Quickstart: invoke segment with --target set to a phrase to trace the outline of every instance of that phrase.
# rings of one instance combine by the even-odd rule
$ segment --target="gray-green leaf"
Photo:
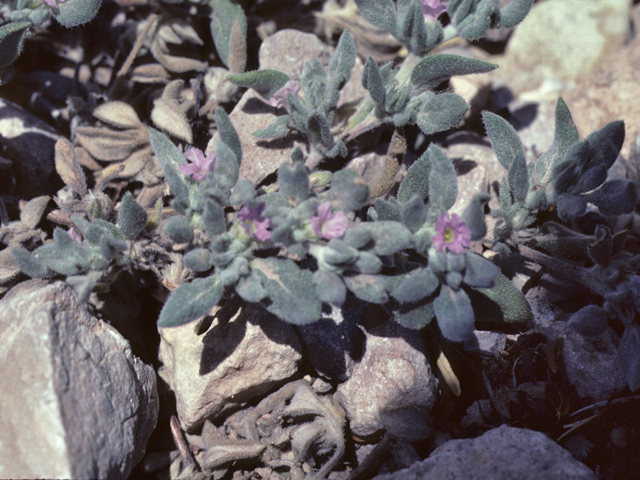
[[[158,326],[163,328],[180,326],[205,315],[210,311],[213,306],[217,304],[223,294],[224,288],[218,276],[218,275],[205,278],[196,278],[192,282],[182,285],[172,293],[162,309],[160,315],[158,322]]]

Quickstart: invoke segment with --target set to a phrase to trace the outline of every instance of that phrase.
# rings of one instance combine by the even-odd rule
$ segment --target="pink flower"
[[[421,0],[422,7],[424,16],[433,19],[431,20],[436,20],[438,16],[447,10],[447,1],[437,0]]]
[[[280,108],[284,107],[288,107],[288,94],[290,93],[297,98],[300,87],[295,81],[289,80],[283,87],[276,91],[273,95],[269,100],[269,104],[274,107]]]
[[[205,158],[204,154],[199,148],[191,148],[185,152],[185,158],[192,163],[179,165],[179,170],[185,175],[191,175],[194,179],[199,180],[205,178],[208,173],[212,170],[216,160],[215,152],[213,152]]]
[[[70,228],[68,231],[69,234],[72,239],[78,243],[82,244],[82,239],[81,237],[75,228]]]
[[[241,224],[247,233],[261,241],[264,241],[271,237],[271,232],[267,230],[270,227],[271,223],[270,219],[262,216],[262,213],[265,207],[265,203],[262,202],[254,206],[250,207],[245,206],[238,212],[237,217],[241,220]]]
[[[451,220],[446,212],[439,215],[436,224],[436,234],[433,238],[433,244],[437,251],[442,251],[446,246],[451,252],[459,254],[463,253],[465,248],[469,246],[471,237],[471,233],[465,222],[456,214],[451,214]]]
[[[66,0],[43,0],[46,4],[53,8],[57,8],[58,6],[58,4],[62,3]]]
[[[330,201],[325,201],[318,206],[318,216],[314,216],[310,218],[310,222],[316,234],[327,239],[333,239],[341,237],[347,229],[348,220],[344,212],[339,210],[332,214],[331,213],[332,207]]]

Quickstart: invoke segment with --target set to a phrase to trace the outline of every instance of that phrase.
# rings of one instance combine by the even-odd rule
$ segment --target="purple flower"
[[[58,5],[59,4],[64,2],[66,0],[43,0],[46,4],[53,8],[56,8]]]
[[[68,231],[69,234],[72,239],[78,243],[82,244],[82,239],[81,237],[75,228],[70,228]]]
[[[318,216],[314,216],[310,218],[310,222],[316,234],[327,239],[333,239],[341,237],[347,229],[348,220],[344,212],[339,210],[332,214],[331,215],[332,206],[330,201],[326,201],[318,205]]]
[[[471,235],[470,231],[465,222],[456,214],[451,214],[451,220],[446,212],[439,215],[436,224],[436,234],[433,238],[433,244],[438,252],[442,251],[445,247],[454,253],[460,254],[464,252],[464,248],[468,247],[470,243]]]
[[[424,16],[429,18],[433,20],[436,20],[438,16],[447,10],[447,1],[437,0],[421,0],[422,7]]]
[[[267,230],[270,227],[271,223],[270,219],[262,216],[262,213],[265,207],[265,203],[262,202],[251,207],[243,206],[236,216],[241,220],[241,224],[247,233],[261,241],[264,241],[271,237],[271,232]]]
[[[297,98],[300,87],[295,81],[289,80],[283,87],[276,91],[273,95],[269,100],[269,104],[274,107],[280,108],[284,107],[288,107],[288,94],[290,93]]]
[[[184,153],[186,159],[192,163],[179,165],[179,170],[185,175],[191,175],[194,179],[199,180],[205,178],[208,173],[212,170],[216,160],[215,152],[210,153],[206,158],[203,152],[197,148],[191,148]]]

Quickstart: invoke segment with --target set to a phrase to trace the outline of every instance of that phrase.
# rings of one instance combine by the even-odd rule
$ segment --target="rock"
[[[4,99],[0,99],[0,167],[8,160],[11,165],[8,175],[5,170],[0,176],[0,190],[3,194],[15,196],[26,200],[43,195],[50,195],[56,192],[56,185],[62,185],[55,170],[54,161],[54,144],[60,137],[52,127],[18,105]]]
[[[625,158],[629,158],[630,148],[635,136],[640,130],[640,105],[637,101],[638,82],[640,81],[640,37],[636,37],[630,44],[606,56],[590,74],[582,76],[578,82],[575,89],[567,93],[564,97],[581,134],[581,138],[601,128],[613,120],[624,120],[627,134],[621,153]]]
[[[77,304],[74,290],[62,281],[0,302],[0,367],[3,373],[0,377],[0,404],[2,408],[0,419],[0,478],[97,478],[126,479],[133,468],[143,457],[147,441],[156,424],[159,405],[154,371],[131,354],[130,346],[114,328],[90,315],[84,306]]]
[[[515,28],[507,46],[504,56],[495,60],[501,67],[493,74],[498,78],[503,78],[517,95],[537,89],[542,86],[546,79],[554,79],[560,88],[579,79],[590,71],[600,59],[612,54],[622,47],[628,36],[631,0],[549,0],[535,4],[525,20]]]
[[[503,332],[493,331],[486,331],[474,330],[472,338],[464,343],[463,346],[466,352],[472,355],[479,356],[484,358],[497,357],[501,352],[505,350],[506,344],[506,336]]]
[[[435,403],[436,395],[435,378],[426,359],[420,337],[414,332],[390,321],[367,334],[365,353],[348,380],[337,388],[336,398],[346,410],[352,432],[359,436],[367,437],[384,428],[396,437],[411,439],[425,438],[431,431],[428,415]]]
[[[407,469],[388,474],[376,476],[373,480],[421,480],[429,478],[438,479],[492,480],[536,480],[544,478],[546,480],[596,480],[596,476],[587,466],[574,459],[571,454],[541,432],[511,427],[503,425],[474,439],[451,440],[439,447],[426,459],[413,465]]]
[[[266,393],[296,373],[302,347],[293,327],[265,311],[245,304],[239,312],[237,306],[227,305],[218,312],[211,327],[203,336],[197,336],[192,323],[177,327],[160,329],[161,340],[159,356],[164,365],[158,373],[176,394],[176,405],[181,425],[185,431],[193,432],[207,419],[217,419],[224,413],[244,405],[250,400]]]
[[[569,315],[563,313],[549,303],[545,290],[541,287],[534,287],[527,293],[526,297],[532,308],[535,320],[535,330],[544,334],[551,340],[560,337],[564,340],[562,353],[567,377],[574,386],[579,397],[584,400],[596,402],[608,400],[612,395],[621,391],[626,387],[626,382],[617,365],[617,349],[620,339],[610,327],[602,334],[596,337],[584,337],[568,326],[567,322]]]
[[[364,334],[357,324],[357,319],[349,318],[352,313],[346,303],[344,307],[346,311],[343,318],[343,310],[334,307],[331,316],[325,316],[317,322],[308,325],[296,327],[306,351],[305,357],[321,376],[330,380],[345,381],[351,374],[356,363],[360,359],[365,339]],[[356,316],[362,315],[361,309],[357,309]]]
[[[276,110],[252,90],[247,90],[231,113],[230,118],[240,137],[243,154],[243,159],[240,170],[240,177],[248,179],[257,184],[276,171],[283,162],[290,161],[290,155],[296,145],[305,145],[307,139],[304,135],[294,132],[282,139],[266,141],[253,136],[254,131],[268,127],[276,118]],[[285,73],[295,80],[299,82],[305,61],[318,57],[326,68],[335,49],[321,42],[317,36],[292,29],[284,29],[266,38],[261,45],[259,53],[260,69],[274,69]],[[363,66],[360,59],[356,59],[356,63],[349,80],[342,90],[338,107],[361,98],[367,93],[361,85]]]

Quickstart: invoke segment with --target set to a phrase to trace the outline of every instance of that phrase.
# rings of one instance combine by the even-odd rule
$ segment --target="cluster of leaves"
[[[67,231],[59,227],[54,229],[52,242],[48,242],[31,252],[21,246],[12,249],[13,258],[20,269],[29,276],[36,278],[45,278],[57,275],[65,276],[67,282],[75,288],[81,301],[86,301],[97,284],[108,285],[122,269],[132,263],[132,244],[147,225],[148,215],[145,209],[136,202],[131,193],[127,192],[121,202],[115,225],[100,217],[108,217],[111,209],[108,198],[101,191],[109,180],[108,175],[104,176],[93,191],[88,190],[85,178],[72,146],[67,140],[61,139],[56,144],[56,169],[71,191],[66,191],[67,198],[56,198],[58,205],[64,211],[70,214],[70,220],[74,227]],[[47,203],[39,202],[42,212]]]
[[[270,126],[253,134],[266,139],[286,137],[291,127],[307,135],[310,147],[310,166],[319,163],[315,157],[345,155],[344,142],[384,123],[391,123],[398,127],[415,123],[427,135],[450,129],[459,124],[469,107],[460,96],[452,93],[438,93],[438,87],[453,76],[489,72],[498,65],[452,54],[436,54],[427,56],[437,45],[457,34],[470,40],[482,37],[488,29],[502,25],[512,27],[524,19],[531,6],[531,0],[514,0],[502,9],[497,9],[498,0],[450,1],[446,7],[453,24],[444,29],[436,18],[425,17],[419,0],[398,0],[396,7],[391,0],[361,0],[356,2],[362,15],[376,26],[387,30],[409,49],[409,55],[400,68],[394,68],[391,62],[381,67],[370,57],[366,61],[361,81],[369,95],[362,100],[355,112],[344,125],[337,124],[335,112],[340,90],[350,77],[355,61],[355,46],[350,34],[345,29],[329,65],[328,75],[317,58],[305,63],[300,81],[304,99],[299,99],[291,84],[295,82],[285,74],[274,70],[255,71],[228,77],[232,82],[243,87],[250,87],[271,104],[279,97],[286,99],[276,105],[286,109],[286,114],[277,116]],[[339,138],[335,138],[333,130],[340,130]]]
[[[625,138],[624,122],[612,122],[581,140],[568,108],[563,99],[558,100],[555,115],[555,134],[552,146],[527,166],[524,147],[514,129],[502,118],[487,111],[482,115],[499,162],[508,171],[500,187],[500,207],[490,212],[496,221],[493,233],[494,249],[503,252],[506,244],[527,246],[519,250],[534,261],[551,269],[567,274],[603,298],[602,305],[588,305],[572,315],[568,324],[584,336],[598,336],[607,329],[609,319],[618,319],[625,327],[618,353],[619,364],[632,391],[640,389],[640,326],[637,321],[640,310],[640,255],[635,255],[627,247],[631,239],[626,230],[613,234],[605,218],[633,212],[638,202],[637,185],[633,180],[622,178],[607,180],[609,170],[618,157]],[[596,225],[593,235],[585,234],[550,220],[535,229],[528,228],[536,222],[537,213],[553,206],[560,220],[576,225],[587,214]],[[596,211],[588,209],[588,204],[598,207]]]
[[[12,0],[4,3],[0,8],[0,69],[14,62],[21,53],[25,40],[29,37],[32,31],[32,27],[40,25],[52,16],[62,25],[69,28],[83,24],[91,20],[97,13],[101,4],[101,0]]]
[[[185,156],[162,134],[150,129],[151,143],[163,167],[174,197],[172,206],[180,214],[169,219],[162,229],[177,244],[188,244],[183,264],[198,273],[198,277],[174,290],[163,309],[158,323],[162,327],[181,325],[204,315],[225,296],[233,292],[248,302],[259,302],[269,311],[287,322],[302,325],[320,320],[323,302],[341,307],[349,292],[364,301],[384,306],[397,321],[410,328],[421,329],[435,317],[444,336],[454,342],[469,339],[474,329],[475,313],[468,291],[480,302],[494,303],[501,312],[518,292],[514,286],[494,288],[499,271],[491,262],[463,248],[486,233],[482,203],[487,201],[485,193],[475,197],[461,224],[468,233],[465,244],[462,238],[444,240],[445,229],[454,227],[444,217],[457,198],[457,178],[452,162],[439,148],[432,146],[409,170],[396,198],[376,201],[375,206],[363,213],[369,202],[369,188],[353,170],[344,169],[332,175],[329,189],[316,193],[301,150],[294,150],[291,163],[283,164],[278,173],[278,192],[263,193],[246,180],[238,180],[241,152],[239,139],[224,111],[218,108],[216,118],[220,139],[210,159],[212,170],[196,177],[197,167],[187,164]],[[464,236],[464,232],[451,230],[447,235]],[[433,243],[438,234],[443,238],[438,246]],[[518,317],[527,320],[527,312]]]

